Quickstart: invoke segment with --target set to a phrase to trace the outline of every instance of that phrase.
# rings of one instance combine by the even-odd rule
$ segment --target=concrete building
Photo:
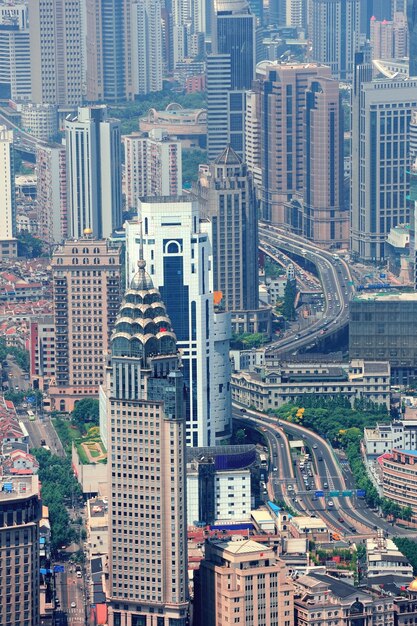
[[[160,0],[138,0],[131,5],[131,26],[132,32],[131,36],[132,46],[131,58],[132,74],[132,91],[134,95],[141,95],[162,90],[163,84],[163,53],[162,38],[161,5]]]
[[[17,242],[15,238],[16,226],[16,206],[14,176],[14,160],[13,137],[13,131],[8,130],[5,126],[0,126],[0,205],[1,209],[0,214],[0,259],[11,258],[17,256]]]
[[[17,102],[27,101],[31,99],[30,45],[27,12],[27,6],[23,4],[15,5],[9,4],[0,6],[0,99],[11,99]]]
[[[382,21],[377,20],[374,15],[371,19],[370,30],[370,39],[372,54],[372,59],[400,59],[408,56],[408,33],[406,17],[403,13],[395,12],[393,16],[393,20],[390,21],[385,19]]]
[[[361,626],[372,623],[380,623],[386,626],[394,626],[394,609],[393,598],[388,595],[357,589],[352,585],[337,578],[324,574],[311,572],[307,575],[301,576],[294,581],[295,590],[294,597],[295,623],[299,626],[311,626],[318,623],[322,626],[331,626],[336,623],[340,626]]]
[[[21,109],[21,125],[23,130],[30,134],[35,138],[43,142],[49,142],[58,134],[58,114],[56,105],[50,104],[34,104],[30,103],[22,106]]]
[[[196,147],[205,148],[206,144],[207,126],[207,111],[204,109],[185,109],[179,104],[172,102],[162,111],[158,111],[152,108],[148,111],[147,115],[139,120],[139,127],[142,132],[148,133],[154,129],[160,129],[165,130],[172,139],[179,139],[183,148],[191,148]]]
[[[409,128],[411,117],[411,111],[417,107],[417,79],[382,79],[371,82],[372,66],[363,62],[363,54],[357,56],[352,97],[352,162],[351,195],[351,248],[354,255],[364,260],[377,262],[385,259],[385,240],[392,227],[409,222],[410,216],[409,203],[407,197],[409,193],[409,168],[410,164],[409,143]]]
[[[243,625],[251,623],[255,626],[294,626],[293,583],[286,578],[286,569],[284,563],[277,559],[273,549],[249,539],[240,538],[233,541],[206,541],[205,557],[200,566],[196,611],[201,626],[218,626],[220,615],[223,622]]]
[[[88,396],[98,397],[99,387],[103,382],[106,358],[110,336],[119,306],[121,285],[120,251],[111,247],[106,241],[92,239],[90,234],[76,241],[69,240],[55,250],[52,260],[55,337],[55,359],[56,367],[55,386],[48,389],[54,409],[64,411],[72,411],[76,400]]]
[[[108,507],[108,499],[97,497],[87,500],[87,521],[86,519],[88,553],[90,557],[109,554],[109,546]]]
[[[280,363],[278,367],[270,367],[254,366],[254,371],[248,372],[242,371],[233,373],[231,378],[232,400],[246,406],[254,406],[257,410],[264,411],[277,408],[288,402],[293,402],[300,396],[307,393],[324,396],[344,395],[353,404],[357,398],[384,405],[389,409],[390,403],[390,367],[388,361],[367,361],[360,359],[356,359],[347,364],[319,365],[315,363]]]
[[[52,315],[49,315],[30,322],[30,346],[29,350],[30,362],[30,377],[31,383],[34,389],[39,389],[43,391],[47,391],[50,383],[54,380],[56,370],[55,353],[55,330],[54,319]]]
[[[4,595],[0,607],[0,623],[4,626],[40,626],[40,586],[39,559],[40,555],[39,524],[41,516],[41,503],[39,495],[40,486],[37,475],[12,477],[4,476],[0,481],[0,551],[2,567],[0,567],[0,585]]]
[[[186,507],[186,481],[184,388],[175,334],[160,294],[145,270],[145,262],[140,254],[138,268],[122,301],[111,340],[111,356],[107,380],[109,448],[108,478],[110,495],[109,500],[109,626],[136,625],[156,626],[163,623],[186,625],[188,606]]]
[[[125,184],[126,208],[130,210],[137,208],[139,198],[147,196],[173,196],[180,195],[182,190],[182,150],[180,141],[171,139],[165,130],[155,128],[149,131],[148,136],[138,133],[131,134],[123,137],[125,149]]]
[[[410,506],[413,511],[413,517],[417,517],[417,450],[393,449],[391,454],[385,454],[381,460],[383,496],[391,500],[401,506]]]
[[[308,23],[308,0],[285,0],[285,22],[286,26],[296,27],[305,31],[307,27]]]
[[[398,549],[394,541],[385,537],[382,531],[378,531],[377,538],[366,538],[366,574],[368,583],[372,584],[372,580],[379,577],[392,575],[398,578],[403,578],[410,581],[413,577],[413,568],[409,561]]]
[[[240,446],[222,446],[206,448],[187,448],[187,522],[189,526],[218,523],[222,521],[244,521],[250,519],[251,505],[251,474],[250,467],[256,460],[256,449],[254,445],[244,445]]]
[[[69,220],[68,229],[69,237],[81,238],[85,229],[90,229],[97,238],[108,238],[115,228],[122,226],[121,150],[120,121],[107,117],[107,106],[101,105],[90,107],[78,107],[78,115],[69,115],[65,121],[68,216]]]
[[[374,460],[384,454],[389,453],[395,448],[406,449],[417,449],[417,419],[406,419],[394,421],[388,424],[377,424],[375,428],[368,428],[364,429],[364,442],[366,453],[368,459]]]
[[[406,11],[408,25],[409,37],[409,77],[417,77],[417,0],[407,0]]]
[[[380,293],[364,292],[357,295],[350,303],[349,338],[349,352],[350,358],[357,359],[385,360],[391,363],[391,380],[397,384],[405,384],[417,375],[417,345],[414,341],[417,331],[415,327],[417,318],[417,294],[396,292]]]
[[[48,103],[65,107],[76,107],[81,103],[83,94],[82,73],[79,68],[82,57],[81,20],[80,3],[73,0],[28,0],[30,31],[30,67],[32,83],[31,87],[32,101],[38,104]]]
[[[126,230],[126,274],[128,281],[134,273],[142,239],[150,275],[161,293],[171,319],[182,358],[184,382],[189,393],[187,400],[187,445],[198,446],[209,446],[227,440],[231,434],[231,407],[229,378],[230,368],[227,346],[231,331],[229,313],[214,313],[213,288],[211,269],[212,257],[210,224],[206,221],[200,221],[199,204],[189,196],[142,198],[139,203],[139,222],[128,222]]]
[[[42,143],[37,145],[36,154],[37,198],[36,203],[38,227],[38,232],[42,239],[50,244],[59,243],[68,237],[67,191],[66,162],[66,147],[62,144],[46,144]]]
[[[354,57],[359,48],[360,24],[360,0],[313,0],[312,8],[313,20],[312,37],[313,43],[312,58],[316,61],[330,66],[333,77],[343,81],[353,81]]]

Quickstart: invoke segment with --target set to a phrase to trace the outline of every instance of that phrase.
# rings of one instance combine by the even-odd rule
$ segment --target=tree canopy
[[[81,433],[85,433],[91,425],[99,425],[99,401],[93,398],[85,398],[77,402],[74,409],[71,414],[71,419]]]

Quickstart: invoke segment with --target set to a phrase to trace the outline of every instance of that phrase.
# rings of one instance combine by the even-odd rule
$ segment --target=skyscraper
[[[186,411],[187,423],[186,442],[192,446],[210,446],[229,439],[231,433],[230,386],[224,366],[220,370],[226,374],[221,380],[216,380],[215,359],[223,357],[229,363],[228,354],[223,351],[223,341],[230,339],[231,329],[228,314],[218,315],[214,313],[213,294],[210,222],[200,219],[198,202],[191,196],[142,198],[139,204],[139,216],[143,224],[143,235],[140,234],[140,223],[133,221],[128,223],[126,229],[127,249],[126,253],[127,277],[132,276],[139,256],[140,241],[143,240],[144,254],[153,281],[159,290],[168,311],[182,356],[184,383],[188,389]],[[216,368],[220,371],[218,362]]]
[[[242,157],[244,157],[245,92],[249,89],[255,76],[256,54],[256,17],[252,15],[246,0],[217,0],[214,4],[214,11],[212,23],[212,54],[207,57],[207,95],[208,123],[207,140],[209,161],[215,159],[228,144]]]
[[[132,38],[132,88],[133,94],[138,95],[162,90],[163,84],[163,52],[162,35],[161,4],[160,0],[137,0],[131,6],[132,16],[131,20]]]
[[[87,72],[86,70],[87,88],[86,99],[90,102],[118,102],[130,99],[132,94],[131,49],[131,0],[86,0],[86,31],[87,35],[86,54]]]
[[[53,251],[52,264],[55,337],[55,361],[56,365],[55,384],[49,391],[53,408],[62,411],[71,411],[76,401],[87,396],[98,397],[99,388],[103,381],[110,336],[116,317],[120,302],[121,280],[120,251],[111,247],[106,241],[94,239],[87,233],[76,241],[68,240]]]
[[[308,12],[307,8],[308,0],[286,0],[286,25],[289,26],[297,27],[302,29],[306,29],[307,25]]]
[[[211,221],[212,227],[213,280],[214,291],[221,291],[223,296],[223,305],[226,310],[233,311],[258,308],[259,296],[258,276],[257,221],[257,206],[252,178],[246,166],[232,148],[228,147],[213,163],[202,170],[200,174],[197,192],[202,203],[202,215]]]
[[[27,6],[22,4],[16,5],[0,5],[0,98],[5,99],[12,99],[16,101],[27,101],[31,99],[30,46],[27,10]]]
[[[8,130],[5,126],[0,126],[0,258],[8,258],[16,256],[17,252],[17,243],[15,237],[16,219],[15,196],[14,167],[13,136],[13,131]]]
[[[121,148],[120,125],[118,120],[107,118],[107,107],[103,106],[79,107],[77,115],[68,116],[65,123],[66,139],[67,184],[69,227],[69,236],[77,238],[81,237],[86,229],[91,229],[95,237],[109,237],[114,229],[121,226],[122,218],[121,163]]]
[[[357,60],[352,98],[352,141],[351,216],[351,249],[359,258],[369,261],[382,261],[385,255],[384,248],[386,236],[392,227],[409,222],[410,215],[408,198],[409,190],[409,129],[411,118],[411,111],[417,107],[417,79],[388,79],[371,82],[372,67],[368,64],[363,63],[363,55],[359,54]]]
[[[145,196],[173,196],[181,194],[182,184],[182,160],[181,141],[170,139],[167,132],[158,128],[149,131],[148,137],[139,133],[128,135],[123,138],[125,149],[125,192],[127,209],[136,209],[139,198]]]
[[[353,77],[354,55],[359,49],[360,21],[360,0],[313,0],[313,46],[312,55],[314,60],[330,66],[333,77],[343,81],[351,81]]]
[[[63,106],[77,106],[81,103],[83,93],[81,61],[82,56],[80,2],[76,0],[28,0],[30,31],[30,54],[32,85],[31,84],[32,100],[36,103],[44,103],[57,104]]]
[[[66,150],[63,144],[42,144],[37,145],[36,156],[37,194],[36,202],[39,233],[42,239],[50,244],[58,243],[68,237],[67,194],[66,175]]]
[[[413,77],[417,76],[417,0],[407,0],[407,17],[409,33],[409,76]]]
[[[111,343],[108,395],[109,415],[109,540],[109,593],[110,599],[109,626],[140,625],[156,626],[165,625],[186,626],[188,609],[186,509],[186,479],[184,388],[175,336],[161,296],[145,269],[145,262],[140,258],[137,270],[126,292],[117,317]]]

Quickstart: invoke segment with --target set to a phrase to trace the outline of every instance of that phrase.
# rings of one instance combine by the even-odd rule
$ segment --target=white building
[[[368,428],[364,429],[364,442],[368,458],[376,458],[386,453],[390,453],[394,449],[400,449],[413,450],[417,449],[417,418],[408,418],[391,422],[387,424],[377,424],[375,428]]]
[[[227,342],[226,318],[214,322],[214,309],[212,289],[210,227],[208,222],[200,223],[198,203],[184,196],[147,198],[139,202],[139,215],[142,225],[137,222],[128,223],[126,229],[126,276],[128,281],[135,272],[141,238],[140,230],[143,229],[144,256],[149,273],[160,292],[171,320],[181,354],[184,381],[189,391],[189,400],[187,408],[187,446],[210,446],[228,439],[231,433],[230,394],[229,380],[222,377],[227,373],[227,363],[220,370],[220,360],[229,358],[225,346]]]
[[[39,235],[50,244],[60,242],[68,236],[66,169],[66,150],[63,144],[48,144],[38,143],[36,153],[37,195],[36,203]]]
[[[136,0],[131,6],[131,34],[132,52],[131,56],[132,78],[132,88],[134,94],[140,95],[162,90],[163,86],[162,30],[161,17],[161,0]]]
[[[120,124],[118,120],[107,118],[107,108],[104,106],[78,107],[78,115],[69,115],[65,121],[66,141],[68,209],[69,221],[69,237],[82,238],[85,229],[91,229],[94,235],[99,238],[109,237],[114,229],[121,226],[122,218],[121,165],[121,147]]]
[[[50,141],[58,132],[58,114],[56,105],[50,104],[39,104],[37,105],[29,103],[22,106],[21,109],[21,122],[23,130],[29,133],[39,140],[46,142]]]
[[[387,576],[391,575],[397,577],[403,577],[409,580],[413,579],[413,570],[412,566],[408,560],[398,549],[394,542],[390,539],[384,538],[381,532],[379,532],[377,538],[366,539],[366,553],[367,577],[369,581],[380,576]]]
[[[15,197],[14,174],[13,151],[13,131],[8,130],[5,126],[0,126],[0,259],[11,257],[16,255],[15,224],[16,216]]]
[[[23,5],[1,5],[0,10],[0,90],[2,99],[10,98],[16,101],[29,101],[31,97],[30,47],[29,32],[27,21],[27,7]]]
[[[148,138],[139,132],[124,137],[125,153],[125,183],[126,205],[128,209],[137,208],[138,198],[146,196],[175,196],[180,194],[182,189],[182,153],[180,141],[170,139],[168,133],[164,130],[157,128],[150,131]]]

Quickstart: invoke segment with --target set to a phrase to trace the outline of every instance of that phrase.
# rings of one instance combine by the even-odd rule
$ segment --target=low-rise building
[[[87,518],[86,522],[87,532],[87,541],[89,556],[108,555],[108,504],[107,499],[98,497],[87,500]]]
[[[417,449],[417,419],[405,419],[391,422],[387,424],[377,424],[374,428],[364,429],[364,442],[368,459],[375,459],[383,454],[391,452],[394,448],[407,449]]]
[[[384,537],[381,531],[376,538],[368,538],[366,541],[366,556],[367,578],[370,583],[374,577],[394,575],[397,577],[402,577],[408,581],[413,580],[413,570],[412,566],[408,560],[398,549],[394,542],[390,539]]]
[[[46,315],[30,322],[30,346],[29,350],[30,360],[30,376],[33,387],[46,391],[53,380],[55,376],[55,329],[54,320],[52,315]]]
[[[298,516],[290,518],[288,528],[292,537],[297,538],[307,538],[319,542],[325,542],[329,541],[330,537],[329,529],[325,522],[321,518],[306,516]]]
[[[294,626],[293,584],[286,576],[286,568],[282,561],[278,560],[273,549],[249,539],[240,538],[232,541],[206,541],[205,559],[201,562],[198,581],[196,585],[195,608],[197,623],[201,626],[217,626],[221,624],[236,624],[256,626]]]
[[[332,397],[336,395],[343,395],[353,404],[355,400],[359,399],[390,407],[390,362],[368,361],[357,359],[348,363],[337,363],[332,365],[313,363],[297,363],[283,362],[278,366],[269,368],[255,367],[253,372],[240,371],[233,374],[231,380],[232,400],[247,406],[253,406],[262,411],[278,408],[286,403],[292,402],[305,393],[312,393],[318,395]]]
[[[410,506],[413,511],[413,515],[417,517],[417,450],[393,449],[391,453],[384,454],[381,460],[383,496],[402,506]]]
[[[356,588],[352,585],[339,579],[325,574],[312,572],[300,577],[294,581],[295,589],[294,601],[295,619],[296,626],[361,626],[379,624],[385,626],[394,626],[394,617],[395,611],[392,597]]]

